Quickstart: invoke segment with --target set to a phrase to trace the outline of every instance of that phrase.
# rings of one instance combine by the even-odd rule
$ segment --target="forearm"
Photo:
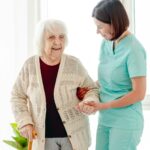
[[[87,87],[89,89],[85,95],[84,96],[83,102],[84,101],[95,101],[99,102],[99,89],[95,82],[94,82],[89,78],[90,79],[86,79],[86,81],[84,83],[83,87]]]
[[[93,90],[90,89],[85,95],[83,101],[95,101],[99,102],[99,94],[98,89],[91,89]]]
[[[97,103],[93,102],[87,102],[86,104],[94,107],[96,111],[98,110],[102,110],[114,108],[119,108],[128,106],[138,102],[144,99],[145,95],[146,87],[146,77],[136,77],[131,79],[132,81],[132,91],[130,92],[118,99],[109,101],[110,102],[101,102]]]
[[[128,106],[140,101],[144,99],[144,96],[140,96],[140,94],[136,91],[131,91],[131,92],[120,98],[119,99],[110,101],[111,102],[102,103],[103,107],[102,105],[103,109],[115,108],[118,108]]]

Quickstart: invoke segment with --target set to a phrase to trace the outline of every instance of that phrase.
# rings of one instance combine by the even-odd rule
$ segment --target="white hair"
[[[55,34],[57,28],[57,32],[58,30],[60,34],[64,34],[65,40],[65,47],[68,43],[67,31],[65,23],[59,20],[53,19],[47,19],[49,20],[40,21],[37,25],[35,32],[34,41],[35,48],[38,52],[41,55],[43,51],[44,47],[44,40],[45,34],[46,32],[50,33]]]

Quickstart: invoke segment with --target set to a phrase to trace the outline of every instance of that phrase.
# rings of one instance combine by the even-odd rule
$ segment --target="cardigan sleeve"
[[[89,75],[87,71],[84,67],[80,61],[79,60],[79,65],[78,69],[79,68],[78,70],[80,74],[81,77],[82,75],[83,79],[83,80],[80,86],[81,88],[84,87],[88,87],[90,90],[85,94],[87,95],[85,95],[83,100],[86,101],[99,101],[99,88],[98,86]]]
[[[11,96],[11,104],[13,115],[14,113],[15,120],[17,123],[19,128],[23,127],[25,125],[29,124],[33,124],[33,122],[30,114],[28,110],[28,105],[27,100],[28,98],[27,93],[27,89],[29,77],[28,67],[27,65],[27,61],[22,68],[18,76],[12,89]]]

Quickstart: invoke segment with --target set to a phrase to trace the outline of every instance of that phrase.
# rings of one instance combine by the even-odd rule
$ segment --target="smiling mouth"
[[[52,50],[57,51],[61,50],[61,48],[52,48]]]

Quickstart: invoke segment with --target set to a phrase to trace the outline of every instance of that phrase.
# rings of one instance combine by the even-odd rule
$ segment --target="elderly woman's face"
[[[46,32],[45,35],[44,51],[45,54],[50,58],[56,59],[60,59],[61,56],[64,50],[65,44],[65,38],[64,34],[58,33],[57,32],[54,34]]]

